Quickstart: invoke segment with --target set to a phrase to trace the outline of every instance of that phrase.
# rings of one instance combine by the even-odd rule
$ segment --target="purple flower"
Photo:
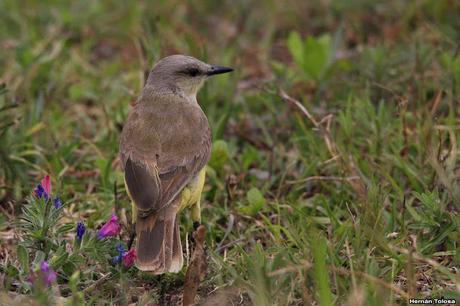
[[[125,248],[123,244],[119,243],[118,245],[117,243],[116,249],[119,253],[119,254],[123,255],[125,251]]]
[[[76,233],[77,237],[77,240],[81,240],[86,230],[86,228],[83,222],[79,221],[77,223]]]
[[[46,200],[44,201],[48,201],[48,195],[44,190],[43,186],[40,183],[39,186],[38,184],[34,190],[34,195],[39,199],[43,197]]]
[[[59,197],[55,197],[53,200],[54,207],[57,209],[58,209],[62,206],[62,202],[60,198]]]
[[[56,281],[57,277],[57,275],[55,271],[50,267],[48,262],[47,261],[43,261],[40,266],[40,270],[42,275],[43,284],[46,286],[50,286],[52,283]]]
[[[137,256],[136,253],[135,249],[131,249],[123,255],[123,266],[126,268],[130,268],[134,263]]]
[[[121,263],[123,259],[124,253],[125,255],[125,250],[124,246],[120,243],[121,244],[117,244],[116,249],[118,253],[118,255],[112,258],[112,263],[115,265]]]
[[[118,255],[112,258],[112,263],[113,265],[117,265],[117,264],[121,263],[122,259],[122,256],[120,255]]]
[[[114,213],[107,223],[103,225],[101,229],[98,232],[98,238],[101,239],[106,237],[110,237],[117,236],[120,232],[121,228],[119,224],[118,223],[118,218]]]

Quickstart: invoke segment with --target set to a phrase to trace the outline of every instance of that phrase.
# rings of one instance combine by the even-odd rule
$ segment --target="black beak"
[[[214,75],[226,73],[231,72],[235,69],[227,67],[221,66],[211,66],[211,69],[205,74],[209,76]]]

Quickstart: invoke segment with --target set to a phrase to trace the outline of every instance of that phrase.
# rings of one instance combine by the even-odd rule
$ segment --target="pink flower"
[[[121,227],[118,223],[118,217],[114,214],[113,214],[109,221],[105,224],[102,227],[98,232],[98,237],[101,239],[107,237],[111,237],[116,236],[120,233]]]
[[[136,253],[135,249],[130,249],[129,251],[124,253],[123,258],[123,266],[126,268],[130,268],[134,263],[137,256],[136,257]]]
[[[50,176],[48,175],[46,175],[42,180],[40,184],[41,184],[45,192],[49,195],[51,194],[51,187]]]
[[[46,175],[41,181],[39,185],[34,189],[34,193],[37,198],[41,198],[43,197],[47,202],[51,194],[51,184],[49,175]]]

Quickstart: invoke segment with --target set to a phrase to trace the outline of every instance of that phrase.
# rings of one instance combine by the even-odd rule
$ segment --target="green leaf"
[[[303,67],[304,63],[304,49],[302,40],[298,32],[293,31],[289,34],[288,38],[287,43],[288,48],[295,62],[299,67]]]
[[[18,259],[23,271],[26,273],[30,272],[29,271],[29,259],[27,249],[22,245],[18,245],[17,250]]]
[[[317,39],[313,37],[308,37],[305,42],[304,49],[304,57],[303,68],[308,75],[316,80],[320,79],[325,72],[328,67],[329,58],[330,54],[331,41],[330,36],[324,35]]]
[[[249,190],[247,194],[247,198],[249,205],[248,207],[243,208],[243,212],[244,212],[250,215],[254,215],[258,213],[264,206],[266,203],[266,201],[263,195],[259,190],[258,188],[254,187]]]

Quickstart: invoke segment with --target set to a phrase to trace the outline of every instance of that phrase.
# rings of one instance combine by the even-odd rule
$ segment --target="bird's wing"
[[[131,113],[122,133],[120,148],[120,154],[125,173],[125,181],[130,195],[140,212],[148,213],[156,211],[168,205],[185,186],[191,178],[195,176],[206,164],[209,158],[211,145],[209,124],[201,108],[197,105],[182,101],[178,96],[169,95],[161,97],[155,97],[156,101],[146,101],[139,103]]]

